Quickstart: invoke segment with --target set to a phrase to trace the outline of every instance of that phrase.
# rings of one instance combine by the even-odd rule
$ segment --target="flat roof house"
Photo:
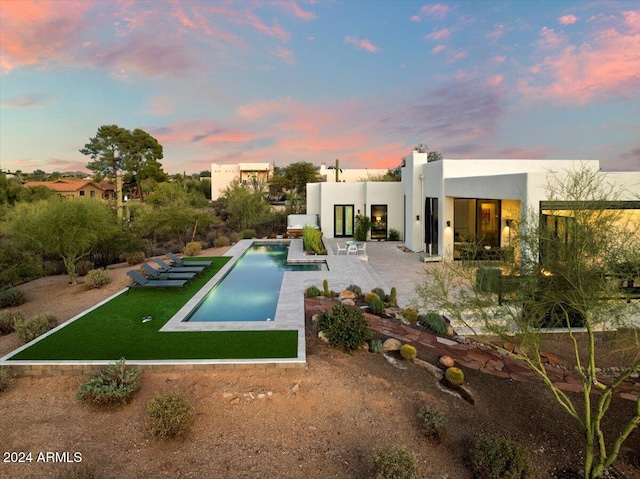
[[[212,200],[217,200],[221,195],[222,191],[230,185],[235,179],[243,183],[251,183],[256,182],[260,184],[268,183],[273,176],[274,166],[270,163],[250,163],[228,164],[219,164],[211,163],[211,180]]]
[[[354,219],[357,213],[369,216],[372,221],[371,239],[386,239],[391,228],[398,231],[406,246],[413,251],[423,251],[436,258],[448,255],[458,258],[464,252],[464,246],[470,242],[479,242],[488,256],[498,254],[510,248],[510,226],[531,208],[539,209],[543,215],[547,205],[546,188],[549,175],[563,175],[582,166],[597,172],[600,168],[598,161],[521,159],[476,159],[427,161],[427,154],[414,151],[405,160],[401,182],[319,183],[307,185],[307,214],[318,214],[320,226],[326,237],[345,237],[353,235]],[[620,207],[634,211],[640,222],[640,172],[602,173],[622,191],[627,192]]]

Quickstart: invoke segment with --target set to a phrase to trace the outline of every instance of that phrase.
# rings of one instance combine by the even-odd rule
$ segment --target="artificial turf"
[[[13,356],[8,360],[117,360],[124,357],[128,360],[252,359],[297,358],[298,333],[294,330],[183,332],[158,332],[161,327],[228,261],[229,257],[211,257],[213,263],[199,276],[182,288],[168,289],[135,289],[126,294],[121,294],[59,330]],[[152,316],[152,321],[142,323],[143,316]]]

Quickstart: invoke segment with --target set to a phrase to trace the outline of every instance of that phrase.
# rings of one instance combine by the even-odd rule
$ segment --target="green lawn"
[[[10,360],[117,360],[123,357],[129,360],[220,359],[297,358],[298,331],[293,330],[279,331],[159,332],[159,329],[231,258],[225,257],[212,257],[214,263],[201,275],[182,288],[170,289],[138,289],[122,294],[66,326],[59,331],[13,356]],[[154,320],[143,324],[141,318],[149,314]]]

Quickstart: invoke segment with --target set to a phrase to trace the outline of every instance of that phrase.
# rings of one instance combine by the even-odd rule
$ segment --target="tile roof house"
[[[29,187],[44,186],[65,199],[81,198],[86,197],[99,199],[103,199],[104,191],[98,184],[90,180],[70,179],[59,179],[55,181],[35,181],[27,182],[22,186]]]

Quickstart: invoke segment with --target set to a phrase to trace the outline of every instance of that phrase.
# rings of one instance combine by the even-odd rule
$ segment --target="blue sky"
[[[640,170],[640,3],[636,1],[464,1],[435,3],[418,1],[222,1],[0,0],[0,167],[4,170],[82,171],[89,159],[78,152],[104,123],[146,130],[164,145],[163,167],[170,173],[208,171],[210,163],[273,162],[280,167],[296,161],[332,163],[337,157],[344,167],[393,168],[419,142],[443,153],[445,158],[559,158],[598,159],[605,170]]]

